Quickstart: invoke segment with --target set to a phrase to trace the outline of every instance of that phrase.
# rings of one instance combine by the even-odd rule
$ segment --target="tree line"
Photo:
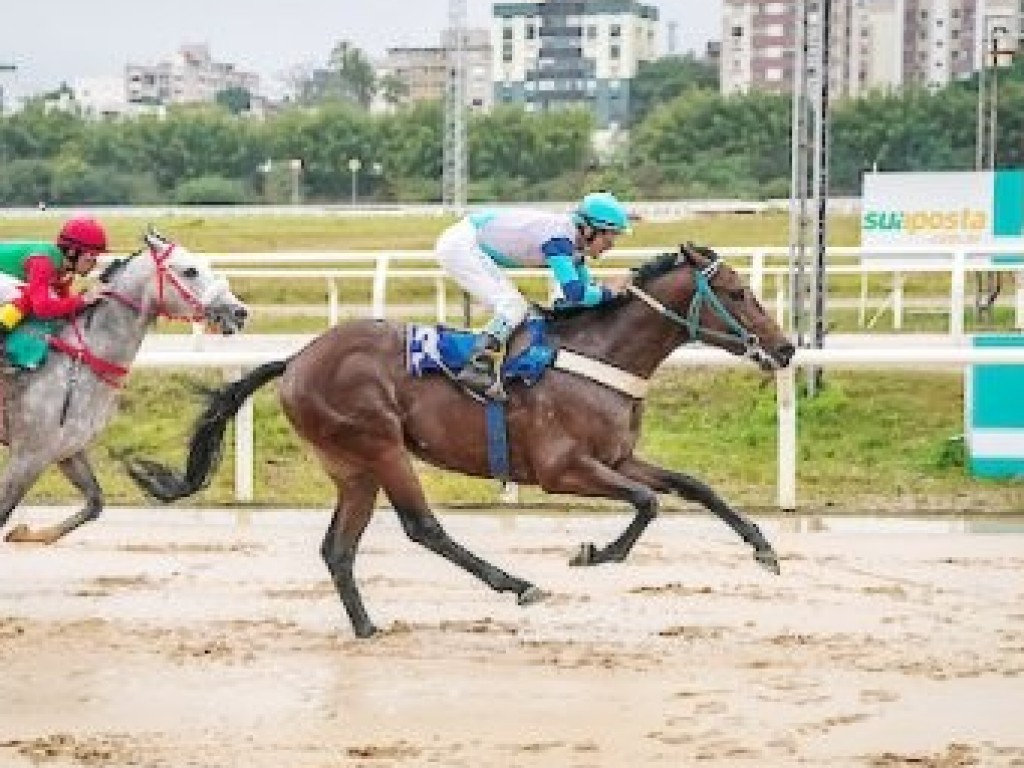
[[[49,108],[43,99],[30,102],[21,112],[0,118],[0,205],[196,203],[289,202],[297,191],[306,202],[349,202],[353,179],[349,160],[361,161],[355,180],[359,202],[422,202],[440,199],[444,112],[437,102],[400,107],[390,114],[371,114],[366,108],[369,92],[363,69],[352,64],[352,51],[338,51],[339,64],[360,74],[355,86],[308,82],[303,98],[259,121],[220,104],[170,109],[166,115],[100,121]],[[593,118],[585,109],[535,113],[506,105],[468,118],[471,201],[563,200],[576,198],[584,189],[610,188],[631,199],[731,197],[758,199],[789,195],[791,98],[763,93],[722,96],[706,66],[680,56],[664,59],[642,70],[633,87],[634,113],[629,138],[601,155],[592,149]],[[831,127],[831,193],[859,195],[861,172],[874,166],[882,170],[965,170],[974,168],[977,108],[977,84],[965,80],[935,92],[919,90],[875,94],[834,104]],[[1024,71],[1019,64],[999,75],[997,167],[1022,167],[1024,150]],[[302,172],[296,177],[290,161],[301,159]]]

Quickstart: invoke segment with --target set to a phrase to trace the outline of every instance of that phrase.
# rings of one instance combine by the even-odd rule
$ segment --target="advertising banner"
[[[861,229],[863,246],[873,248],[912,246],[1011,243],[1024,237],[1024,170],[979,172],[879,173],[869,173],[864,176]]]

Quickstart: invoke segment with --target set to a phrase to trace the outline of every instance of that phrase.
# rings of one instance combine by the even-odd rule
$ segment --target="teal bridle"
[[[691,269],[694,286],[694,292],[685,316],[681,315],[632,283],[626,289],[661,315],[686,330],[689,342],[703,339],[731,344],[738,342],[743,346],[742,356],[750,358],[760,363],[778,367],[776,361],[764,349],[757,335],[746,329],[722,302],[713,289],[711,281],[718,272],[722,262],[717,254],[709,253],[709,262],[701,267],[688,258],[686,264]],[[701,325],[700,318],[705,304],[726,326],[729,331],[723,332]]]

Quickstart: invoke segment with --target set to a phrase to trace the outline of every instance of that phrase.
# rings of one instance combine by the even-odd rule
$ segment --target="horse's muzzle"
[[[769,372],[786,368],[791,361],[795,353],[795,348],[793,344],[787,341],[769,350],[761,346],[753,348],[750,355],[762,370]]]
[[[211,307],[207,314],[208,322],[224,335],[231,335],[241,331],[247,321],[249,314],[247,307],[239,301],[219,306]]]

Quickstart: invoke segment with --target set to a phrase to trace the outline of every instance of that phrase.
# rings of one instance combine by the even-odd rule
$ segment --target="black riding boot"
[[[477,340],[470,358],[456,378],[458,382],[475,393],[493,400],[504,401],[506,396],[500,377],[500,369],[503,357],[504,345],[498,338],[489,334],[481,334]]]

